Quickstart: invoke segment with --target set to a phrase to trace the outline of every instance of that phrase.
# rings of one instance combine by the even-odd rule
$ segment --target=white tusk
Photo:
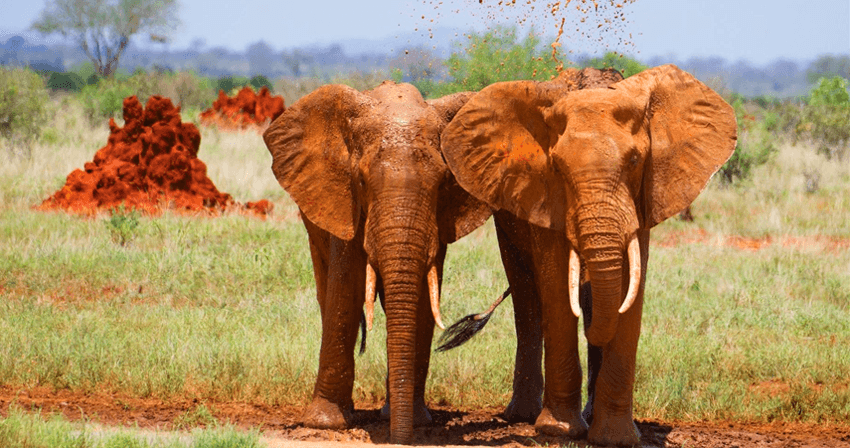
[[[577,252],[571,246],[569,258],[569,267],[568,276],[570,305],[573,313],[577,318],[581,316],[582,311],[581,311],[579,295],[580,275],[580,261]]]
[[[367,329],[371,331],[373,324],[375,299],[376,295],[376,274],[372,266],[367,261],[366,272],[366,285],[365,308],[365,314]]]
[[[629,287],[624,301],[619,310],[620,315],[627,312],[634,303],[637,297],[641,279],[641,257],[639,244],[637,236],[635,234],[630,241],[627,250],[629,262]]]
[[[441,320],[440,307],[440,299],[439,282],[436,265],[432,265],[427,275],[427,279],[430,297],[430,300],[432,312],[436,325],[444,331],[445,327]]]

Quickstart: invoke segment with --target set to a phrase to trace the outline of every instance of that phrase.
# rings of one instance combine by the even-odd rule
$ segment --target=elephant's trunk
[[[618,317],[618,310],[622,297],[622,277],[623,253],[620,245],[607,243],[588,247],[582,251],[586,264],[593,293],[591,325],[586,334],[587,339],[590,344],[596,346],[604,346],[612,339],[617,329]]]
[[[387,353],[389,376],[388,380],[391,422],[391,443],[400,444],[408,444],[412,441],[414,417],[414,391],[416,380],[416,331],[418,296],[422,279],[421,273],[416,270],[403,268],[382,270],[386,300],[387,330]],[[397,264],[393,260],[390,264]]]
[[[605,346],[614,336],[618,326],[619,309],[623,301],[623,268],[626,255],[624,249],[624,222],[629,220],[623,215],[622,210],[606,203],[588,204],[581,208],[577,217],[577,224],[579,251],[587,269],[592,291],[592,317],[586,335],[588,342],[595,346]]]
[[[432,247],[437,241],[436,223],[430,225],[424,218],[428,213],[427,201],[420,198],[413,200],[408,198],[403,201],[396,200],[391,210],[384,210],[379,206],[371,210],[369,214],[385,212],[382,216],[392,216],[398,219],[381,219],[367,238],[369,247],[370,261],[379,273],[383,285],[387,323],[388,396],[390,407],[391,444],[411,444],[413,436],[415,389],[417,382],[417,319],[420,306],[427,307],[429,303],[424,296],[425,283],[432,283],[428,277],[434,276],[434,283],[438,283],[433,265]],[[400,207],[398,203],[403,203],[411,207]]]

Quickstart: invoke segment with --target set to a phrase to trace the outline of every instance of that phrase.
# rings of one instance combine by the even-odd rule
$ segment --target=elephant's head
[[[731,156],[737,142],[734,110],[712,90],[675,66],[667,65],[648,70],[605,88],[568,91],[552,82],[540,83],[525,81],[497,83],[482,90],[461,109],[442,135],[445,158],[461,186],[494,208],[506,210],[535,225],[564,231],[570,244],[570,294],[574,312],[578,315],[578,259],[585,263],[593,292],[593,318],[586,337],[592,345],[605,346],[617,329],[618,314],[626,312],[638,294],[641,278],[640,253],[635,232],[650,228],[685,208],[694,200],[716,170]]]
[[[490,208],[461,189],[448,169],[441,152],[440,135],[447,124],[473,94],[459,93],[426,103],[413,85],[385,82],[371,91],[361,92],[343,85],[325,86],[302,98],[275,120],[264,134],[264,139],[273,157],[273,173],[309,220],[340,239],[350,240],[362,231],[367,259],[365,290],[369,323],[377,282],[383,285],[387,315],[389,382],[391,401],[391,430],[393,442],[408,442],[412,434],[413,365],[417,306],[421,288],[427,283],[435,321],[442,326],[439,315],[439,283],[445,246],[480,226],[491,214]]]

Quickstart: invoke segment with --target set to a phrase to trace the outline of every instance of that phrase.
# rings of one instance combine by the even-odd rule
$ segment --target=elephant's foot
[[[424,402],[424,399],[417,399],[414,404],[414,426],[426,426],[432,424],[433,420],[429,411]],[[389,401],[386,401],[384,405],[381,409],[380,414],[382,420],[390,420],[390,416],[391,414]]]
[[[503,415],[504,419],[511,423],[524,422],[531,423],[535,422],[543,408],[541,397],[537,396],[520,397],[515,394],[510,402],[505,409]]]
[[[596,415],[592,423],[588,432],[588,441],[593,444],[598,445],[631,446],[640,444],[640,431],[639,431],[630,415],[621,417],[611,417],[605,418],[601,415]]]
[[[316,397],[308,407],[305,412],[302,419],[302,423],[305,427],[320,429],[342,429],[346,428],[351,420],[353,409],[351,405],[343,407],[324,398]]]
[[[581,438],[587,433],[588,427],[578,410],[570,411],[564,411],[547,408],[543,408],[535,423],[535,428],[540,432],[547,435],[559,437]]]

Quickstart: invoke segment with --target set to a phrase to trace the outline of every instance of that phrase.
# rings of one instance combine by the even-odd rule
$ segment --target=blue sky
[[[522,0],[517,7],[498,9],[496,0],[379,0],[345,1],[285,0],[280,1],[241,0],[221,6],[207,0],[180,0],[180,18],[182,23],[172,35],[171,49],[186,48],[196,39],[202,39],[207,48],[221,46],[242,51],[251,43],[263,40],[277,50],[314,44],[324,44],[351,39],[380,39],[411,32],[426,34],[429,27],[447,27],[481,31],[498,23],[516,23],[524,17],[523,27],[529,25],[553,35],[561,18],[565,19],[564,47],[581,53],[600,54],[611,49],[648,59],[653,56],[673,56],[679,59],[694,57],[719,56],[731,61],[745,59],[755,64],[766,64],[780,58],[808,61],[823,53],[850,53],[850,0],[639,0],[622,8],[624,20],[616,19],[616,26],[596,26],[605,18],[611,18],[613,8],[581,15],[575,8],[583,2],[575,0],[554,16],[544,11],[547,1],[533,1],[534,10]],[[45,0],[0,0],[0,42],[26,30],[46,4]],[[146,39],[137,38],[135,43],[144,45]],[[24,34],[28,39],[37,35]]]

